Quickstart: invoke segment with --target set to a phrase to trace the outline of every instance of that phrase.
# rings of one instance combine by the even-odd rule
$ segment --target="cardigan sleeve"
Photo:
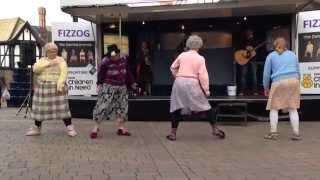
[[[180,59],[181,55],[179,55],[172,64],[170,68],[171,72],[174,77],[176,77],[177,74],[179,70],[180,64]]]
[[[266,59],[265,66],[264,64],[263,80],[263,85],[265,90],[269,89],[270,88],[271,72],[271,62],[272,60],[271,55],[268,55]]]
[[[108,63],[108,59],[106,58],[104,58],[103,57],[102,62],[99,68],[97,78],[97,85],[99,85],[103,84],[105,78],[106,70],[107,72]]]
[[[46,69],[46,66],[47,68],[50,62],[46,61],[46,60],[42,58],[38,60],[33,66],[33,72],[37,74],[39,74]]]
[[[57,84],[57,89],[58,91],[62,91],[65,85],[66,79],[67,81],[68,73],[68,69],[67,64],[64,59],[60,58],[58,59],[60,59],[60,63],[59,65],[60,69],[60,73]]]

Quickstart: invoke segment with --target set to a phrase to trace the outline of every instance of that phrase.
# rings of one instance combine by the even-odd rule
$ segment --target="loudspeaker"
[[[20,47],[21,57],[21,63],[22,67],[27,67],[29,65],[33,65],[35,63],[36,59],[36,46],[35,42],[24,42],[26,43],[22,43]]]

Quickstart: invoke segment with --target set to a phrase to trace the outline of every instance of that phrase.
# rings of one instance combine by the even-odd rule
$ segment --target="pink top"
[[[176,59],[171,66],[171,71],[174,77],[187,77],[199,79],[201,86],[205,92],[209,92],[209,78],[208,73],[207,71],[204,57],[198,54],[198,52],[193,50],[189,50],[189,51],[181,53]]]

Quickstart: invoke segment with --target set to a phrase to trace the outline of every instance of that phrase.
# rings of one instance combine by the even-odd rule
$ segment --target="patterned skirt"
[[[128,94],[126,86],[114,86],[106,84],[102,84],[104,85],[102,87],[98,93],[98,98],[97,103],[93,111],[93,119],[97,121],[108,120],[114,120],[118,118],[122,118],[123,120],[127,120],[128,118]]]
[[[71,118],[71,114],[69,108],[68,100],[66,94],[67,96],[67,94],[68,89],[66,85],[65,88],[63,92],[58,92],[57,89],[57,85],[55,82],[45,81],[39,81],[36,86],[34,90],[32,105],[31,117],[33,120],[40,121],[53,120]]]
[[[272,84],[267,105],[266,109],[269,110],[282,110],[295,109],[299,109],[300,107],[300,84],[298,79],[296,78],[289,78],[272,83]]]
[[[177,110],[182,110],[183,115],[184,114],[190,114],[190,112],[197,112],[206,111],[210,109],[211,109],[211,107],[206,96],[202,90],[202,89],[198,80],[196,79],[191,78],[177,77],[173,85],[172,92],[171,91],[170,111],[171,113]]]

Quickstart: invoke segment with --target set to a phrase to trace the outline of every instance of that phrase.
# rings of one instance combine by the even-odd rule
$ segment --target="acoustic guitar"
[[[250,50],[240,49],[242,50],[237,50],[234,54],[234,58],[236,62],[240,65],[244,65],[248,63],[250,60],[256,56],[256,51],[257,49],[262,47],[263,46],[268,42],[266,41],[253,48],[253,50],[249,51]]]

